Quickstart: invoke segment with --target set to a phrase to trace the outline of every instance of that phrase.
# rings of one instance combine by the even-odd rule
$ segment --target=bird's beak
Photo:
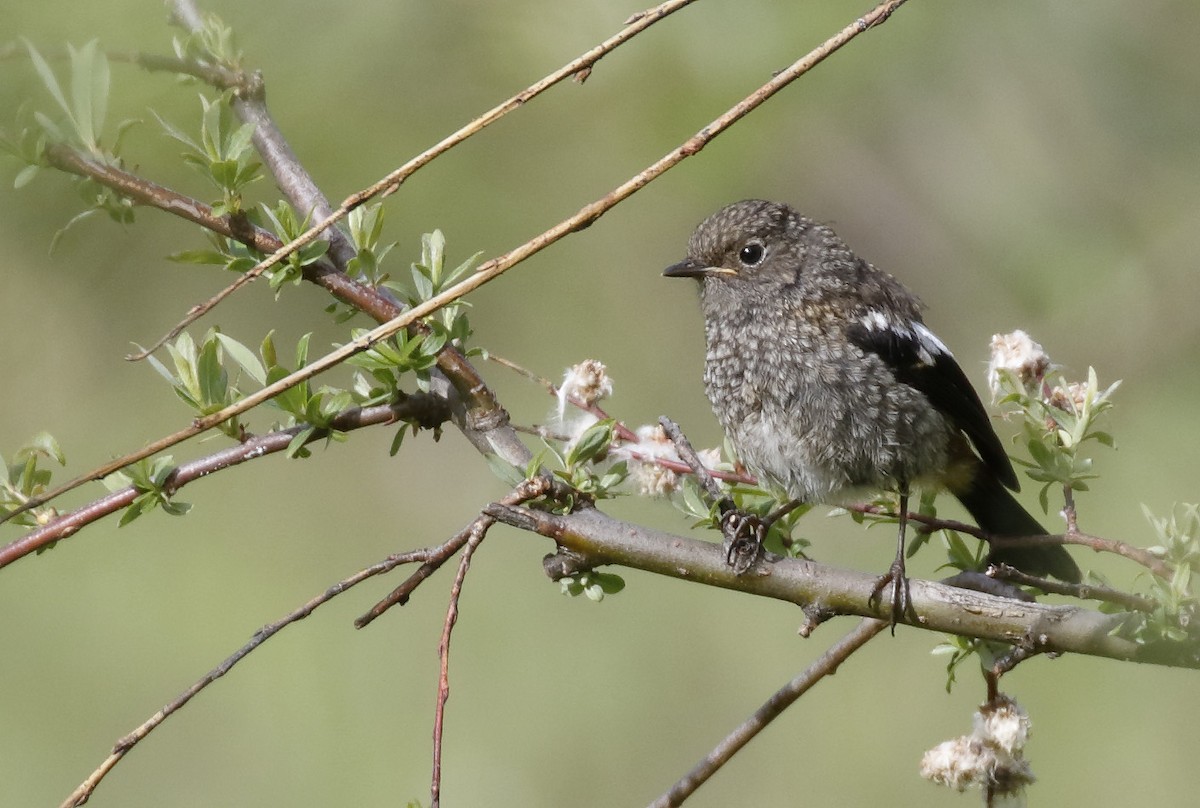
[[[662,274],[666,277],[689,277],[702,278],[709,275],[719,274],[734,275],[736,271],[724,267],[710,266],[691,258],[687,258],[666,268]]]

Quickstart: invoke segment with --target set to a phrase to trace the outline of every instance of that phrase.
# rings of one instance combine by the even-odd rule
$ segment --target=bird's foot
[[[720,525],[724,537],[723,546],[727,565],[733,569],[735,575],[741,575],[748,571],[763,555],[763,545],[770,523],[755,515],[736,510],[729,510],[721,518]]]
[[[909,582],[906,576],[903,557],[898,557],[893,563],[888,571],[877,579],[868,600],[868,607],[875,608],[881,603],[883,591],[891,584],[891,597],[890,626],[893,636],[896,623],[902,620],[906,613],[910,613],[912,609],[909,588]]]

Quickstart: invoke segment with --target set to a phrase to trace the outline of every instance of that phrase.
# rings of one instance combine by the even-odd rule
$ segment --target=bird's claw
[[[763,555],[763,544],[769,525],[762,519],[756,515],[730,509],[721,519],[720,524],[724,538],[723,545],[727,565],[733,569],[735,575],[741,575],[748,571]]]
[[[905,566],[902,558],[897,558],[888,571],[879,577],[874,584],[868,603],[869,608],[876,608],[882,602],[882,594],[889,584],[892,584],[891,597],[890,625],[893,635],[896,623],[901,621],[912,608],[909,589],[909,582],[905,573]]]

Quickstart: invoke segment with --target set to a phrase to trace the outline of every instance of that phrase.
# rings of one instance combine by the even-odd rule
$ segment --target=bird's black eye
[[[738,256],[740,262],[747,267],[753,267],[758,265],[763,259],[765,255],[765,248],[759,241],[752,241],[743,246],[740,250]]]

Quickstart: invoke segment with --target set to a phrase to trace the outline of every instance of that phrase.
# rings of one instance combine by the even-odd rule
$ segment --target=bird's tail
[[[967,486],[953,492],[983,531],[998,536],[1024,536],[1045,535],[1046,531],[1034,517],[1026,511],[990,470],[981,463]],[[1006,547],[993,549],[989,556],[989,561],[1006,563],[1026,573],[1040,577],[1051,576],[1067,582],[1076,583],[1081,580],[1081,571],[1064,547],[1059,544],[1035,547]]]

